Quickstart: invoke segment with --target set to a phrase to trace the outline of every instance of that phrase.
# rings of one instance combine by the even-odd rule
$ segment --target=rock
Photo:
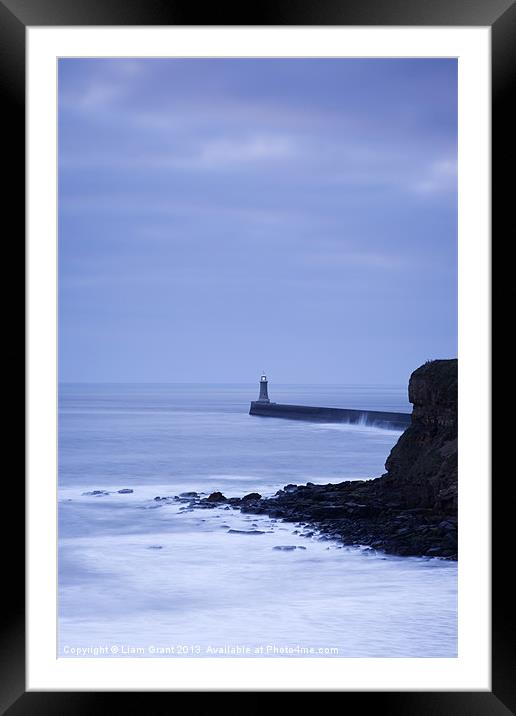
[[[258,493],[250,493],[242,497],[242,498],[241,502],[245,502],[260,500],[262,496]]]
[[[198,498],[199,496],[197,492],[193,491],[189,492],[184,492],[179,494],[179,497],[182,498]]]
[[[124,488],[117,491],[120,494],[130,494],[134,492],[134,489]]]
[[[412,373],[409,383],[409,400],[413,403],[412,422],[393,448],[386,462],[387,473],[381,477],[380,490],[395,494],[402,508],[425,508],[441,514],[456,515],[457,509],[457,359],[429,361]]]
[[[256,530],[255,529],[246,531],[247,530],[230,529],[229,528],[228,533],[232,534],[236,534],[253,535],[264,534],[265,532],[264,531]]]
[[[146,548],[149,549],[159,550],[163,549],[163,547],[162,545],[150,545]]]
[[[318,505],[311,509],[311,516],[316,519],[334,519],[338,517],[344,517],[359,511],[344,505],[327,504],[323,506]]]
[[[438,546],[434,546],[426,550],[426,555],[431,556],[439,556],[441,553],[442,549]]]
[[[457,554],[456,550],[448,549],[444,548],[441,553],[441,557],[449,559],[457,560]]]
[[[212,492],[206,499],[211,502],[225,502],[227,498],[220,492]]]
[[[447,521],[443,521],[439,523],[438,527],[443,530],[448,531],[452,531],[456,530],[456,525],[455,525],[451,522]]]
[[[275,546],[274,545],[273,550],[282,551],[293,551],[297,548],[296,547],[295,545],[285,545],[283,546]]]
[[[107,491],[103,490],[95,490],[91,491],[82,493],[82,495],[87,496],[102,496],[111,494]]]
[[[269,515],[273,518],[275,518],[273,521],[277,520],[277,518],[282,518],[286,516],[286,514],[285,510],[279,509],[273,509],[269,511]]]

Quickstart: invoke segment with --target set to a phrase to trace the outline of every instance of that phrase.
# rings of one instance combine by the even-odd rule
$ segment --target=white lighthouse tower
[[[259,397],[257,402],[266,403],[270,403],[268,395],[268,383],[267,376],[263,373],[260,378],[260,386]]]

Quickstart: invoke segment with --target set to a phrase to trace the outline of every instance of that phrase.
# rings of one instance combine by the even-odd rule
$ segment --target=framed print
[[[490,289],[491,225],[502,228],[508,187],[500,181],[512,121],[507,102],[514,70],[514,3],[413,5],[403,13],[388,2],[270,13],[249,18],[194,18],[178,4],[165,10],[152,3],[71,6],[12,2],[2,5],[4,86],[14,147],[11,209],[21,212],[24,172],[19,152],[26,145],[27,351],[26,612],[17,578],[13,587],[2,696],[8,713],[67,710],[109,708],[105,691],[132,692],[133,705],[167,691],[338,691],[398,713],[506,713],[514,706],[504,568],[508,528],[491,481]]]

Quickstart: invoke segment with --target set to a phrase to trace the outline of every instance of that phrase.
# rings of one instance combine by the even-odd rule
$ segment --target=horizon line
[[[58,385],[253,385],[260,381],[176,381],[149,381],[135,380],[119,381],[97,380],[84,381],[76,380],[65,380],[58,381]],[[273,383],[276,385],[347,385],[387,386],[394,386],[405,385],[405,383],[376,383],[354,382],[340,383],[342,382],[287,382],[280,381]]]

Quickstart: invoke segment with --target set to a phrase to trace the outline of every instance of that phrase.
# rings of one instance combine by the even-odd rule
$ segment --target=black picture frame
[[[310,3],[266,0],[254,6],[224,7],[219,4],[198,8],[196,4],[169,0],[17,0],[0,0],[0,80],[3,100],[4,176],[8,178],[3,205],[4,225],[10,225],[11,245],[23,262],[25,222],[25,30],[27,26],[124,25],[304,25],[491,26],[492,35],[492,158],[493,260],[496,270],[501,272],[498,255],[503,251],[505,234],[509,238],[514,200],[514,181],[511,176],[511,153],[516,117],[511,101],[516,81],[516,5],[514,0],[359,0]],[[0,712],[15,716],[23,714],[46,714],[137,713],[158,707],[157,699],[167,699],[170,708],[174,693],[25,692],[24,528],[24,489],[22,477],[12,468],[4,478],[4,575],[3,594],[5,606],[1,611],[2,648],[0,652]],[[513,528],[508,513],[513,481],[510,468],[498,475],[493,468],[492,564],[493,568],[492,613],[492,692],[341,692],[344,708],[370,708],[384,713],[430,715],[516,714],[516,673],[514,615],[514,600],[506,574],[510,573]],[[505,283],[497,273],[493,294],[493,334],[496,338],[501,320],[496,309],[506,302]],[[498,423],[493,439],[493,449],[509,444],[508,427]],[[12,329],[12,345],[25,344],[19,320]],[[493,379],[493,415],[497,415],[496,383]],[[501,360],[500,375],[513,375]],[[23,406],[18,389],[15,403]],[[15,519],[8,528],[7,512]],[[5,148],[13,154],[6,160]]]

